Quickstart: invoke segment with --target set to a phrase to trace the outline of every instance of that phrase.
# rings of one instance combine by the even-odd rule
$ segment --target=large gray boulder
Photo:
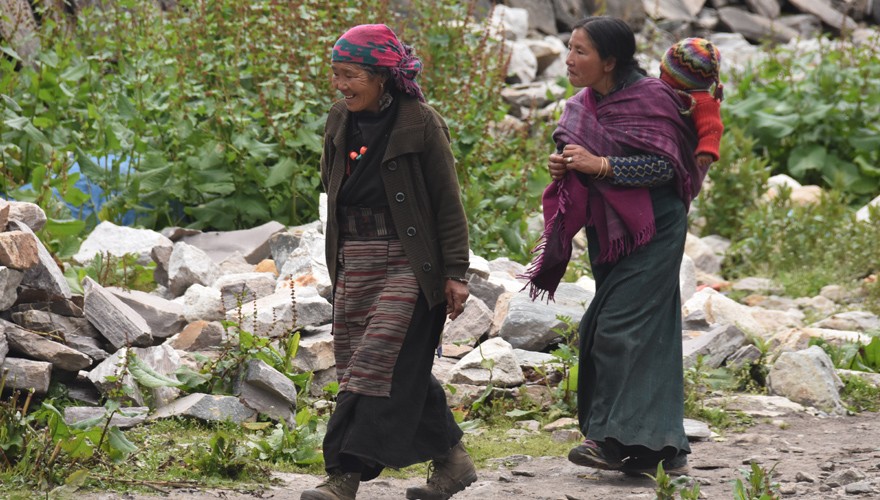
[[[768,385],[772,394],[783,396],[795,402],[805,405],[815,407],[828,413],[841,415],[847,412],[842,403],[839,392],[844,385],[836,372],[832,361],[822,348],[818,346],[812,346],[807,349],[799,351],[782,353],[772,367],[768,377]]]

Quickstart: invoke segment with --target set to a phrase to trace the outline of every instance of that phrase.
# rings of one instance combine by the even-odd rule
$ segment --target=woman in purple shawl
[[[634,58],[636,40],[630,28],[620,19],[593,16],[578,23],[572,31],[566,63],[571,84],[584,89],[568,100],[554,137],[558,150],[549,156],[548,168],[554,181],[544,193],[545,232],[529,274],[532,297],[553,296],[571,255],[571,238],[585,226],[596,293],[579,325],[580,360],[578,384],[578,417],[586,441],[569,452],[569,460],[579,465],[634,474],[654,472],[661,459],[667,471],[680,472],[687,467],[688,442],[683,427],[683,382],[679,272],[687,229],[687,208],[699,190],[705,173],[696,164],[694,154],[696,138],[691,124],[681,119],[679,98],[662,80],[647,77]]]

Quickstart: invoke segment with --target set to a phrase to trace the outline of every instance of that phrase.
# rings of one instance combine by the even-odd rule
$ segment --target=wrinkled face
[[[570,38],[569,45],[570,52],[566,58],[566,63],[568,70],[568,77],[572,85],[576,87],[589,87],[603,95],[608,93],[614,87],[613,71],[616,60],[612,57],[602,60],[593,43],[584,29],[575,29]]]
[[[344,96],[347,109],[352,112],[365,111],[379,112],[379,99],[383,92],[382,79],[377,75],[372,74],[357,65],[349,63],[335,62],[331,64],[332,70],[331,85]]]

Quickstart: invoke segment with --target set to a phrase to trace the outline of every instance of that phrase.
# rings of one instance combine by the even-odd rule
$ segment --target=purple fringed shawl
[[[607,96],[597,103],[594,92],[588,87],[569,99],[553,137],[558,145],[578,144],[597,156],[626,156],[634,151],[661,156],[672,161],[675,171],[675,189],[687,208],[698,192],[707,171],[697,165],[694,154],[696,139],[692,124],[684,120],[679,111],[682,102],[670,87],[657,78],[642,78],[631,85]],[[599,263],[613,262],[651,241],[656,231],[650,191],[646,188],[617,187],[606,181],[591,179],[586,186],[572,170],[561,179],[553,182],[545,189],[542,200],[545,219],[545,230],[533,253],[537,255],[524,276],[529,279],[530,297],[534,300],[547,294],[550,301],[566,270],[571,254],[573,238],[584,225],[595,227],[600,247]]]

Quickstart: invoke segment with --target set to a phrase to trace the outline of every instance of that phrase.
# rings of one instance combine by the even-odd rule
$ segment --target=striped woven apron
[[[419,293],[419,285],[396,233],[387,207],[374,208],[340,207],[340,245],[336,285],[334,293],[333,328],[335,356],[339,391],[348,391],[364,395],[386,397],[390,395],[393,370],[408,328]]]

